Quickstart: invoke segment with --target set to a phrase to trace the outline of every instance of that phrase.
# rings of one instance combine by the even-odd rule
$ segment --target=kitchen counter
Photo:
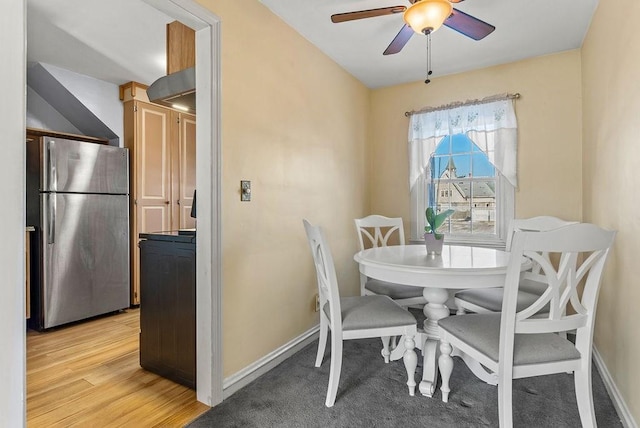
[[[180,229],[182,230],[169,231],[165,231],[144,233],[140,233],[139,236],[140,239],[160,241],[178,242],[187,243],[196,243],[196,229]]]

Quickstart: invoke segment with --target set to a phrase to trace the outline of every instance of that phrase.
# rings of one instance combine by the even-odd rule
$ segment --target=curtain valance
[[[445,135],[466,134],[487,155],[489,160],[507,179],[513,186],[517,187],[516,161],[517,157],[517,123],[512,99],[505,99],[485,103],[464,105],[452,108],[412,114],[410,119],[409,134],[409,173],[410,189],[414,186],[419,178],[428,172],[429,158],[435,152],[437,145]]]

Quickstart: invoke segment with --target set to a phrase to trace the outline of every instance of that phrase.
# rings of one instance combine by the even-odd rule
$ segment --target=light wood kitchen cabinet
[[[196,121],[195,116],[136,99],[131,99],[124,102],[124,124],[125,146],[130,149],[131,253],[131,303],[135,305],[140,304],[140,255],[138,245],[139,233],[166,231],[195,227],[195,221],[190,215],[195,185],[195,133]]]
[[[196,138],[196,119],[194,115],[174,111],[172,114],[172,123],[174,124],[172,141],[178,143],[174,145],[173,152],[178,151],[178,156],[172,155],[172,171],[177,173],[172,173],[172,200],[176,202],[173,205],[172,219],[174,219],[171,230],[182,229],[195,228],[195,219],[190,216],[193,203],[193,199],[196,182],[195,170],[196,170],[195,146]]]

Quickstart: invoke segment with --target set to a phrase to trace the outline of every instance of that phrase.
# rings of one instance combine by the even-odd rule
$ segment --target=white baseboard
[[[279,348],[268,354],[259,360],[223,380],[223,399],[226,399],[239,390],[251,382],[267,372],[312,342],[318,340],[319,324]]]
[[[600,354],[595,346],[593,346],[593,360],[599,372],[615,408],[622,423],[625,428],[639,428],[628,408],[625,401],[617,387]]]

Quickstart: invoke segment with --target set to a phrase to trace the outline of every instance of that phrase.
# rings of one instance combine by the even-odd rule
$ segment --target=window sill
[[[448,245],[471,246],[476,246],[480,247],[493,248],[504,250],[505,248],[505,242],[500,240],[482,239],[462,239],[458,237],[456,238],[445,236],[445,240],[444,243]],[[409,243],[413,245],[424,244],[424,240],[420,239],[410,238]]]

